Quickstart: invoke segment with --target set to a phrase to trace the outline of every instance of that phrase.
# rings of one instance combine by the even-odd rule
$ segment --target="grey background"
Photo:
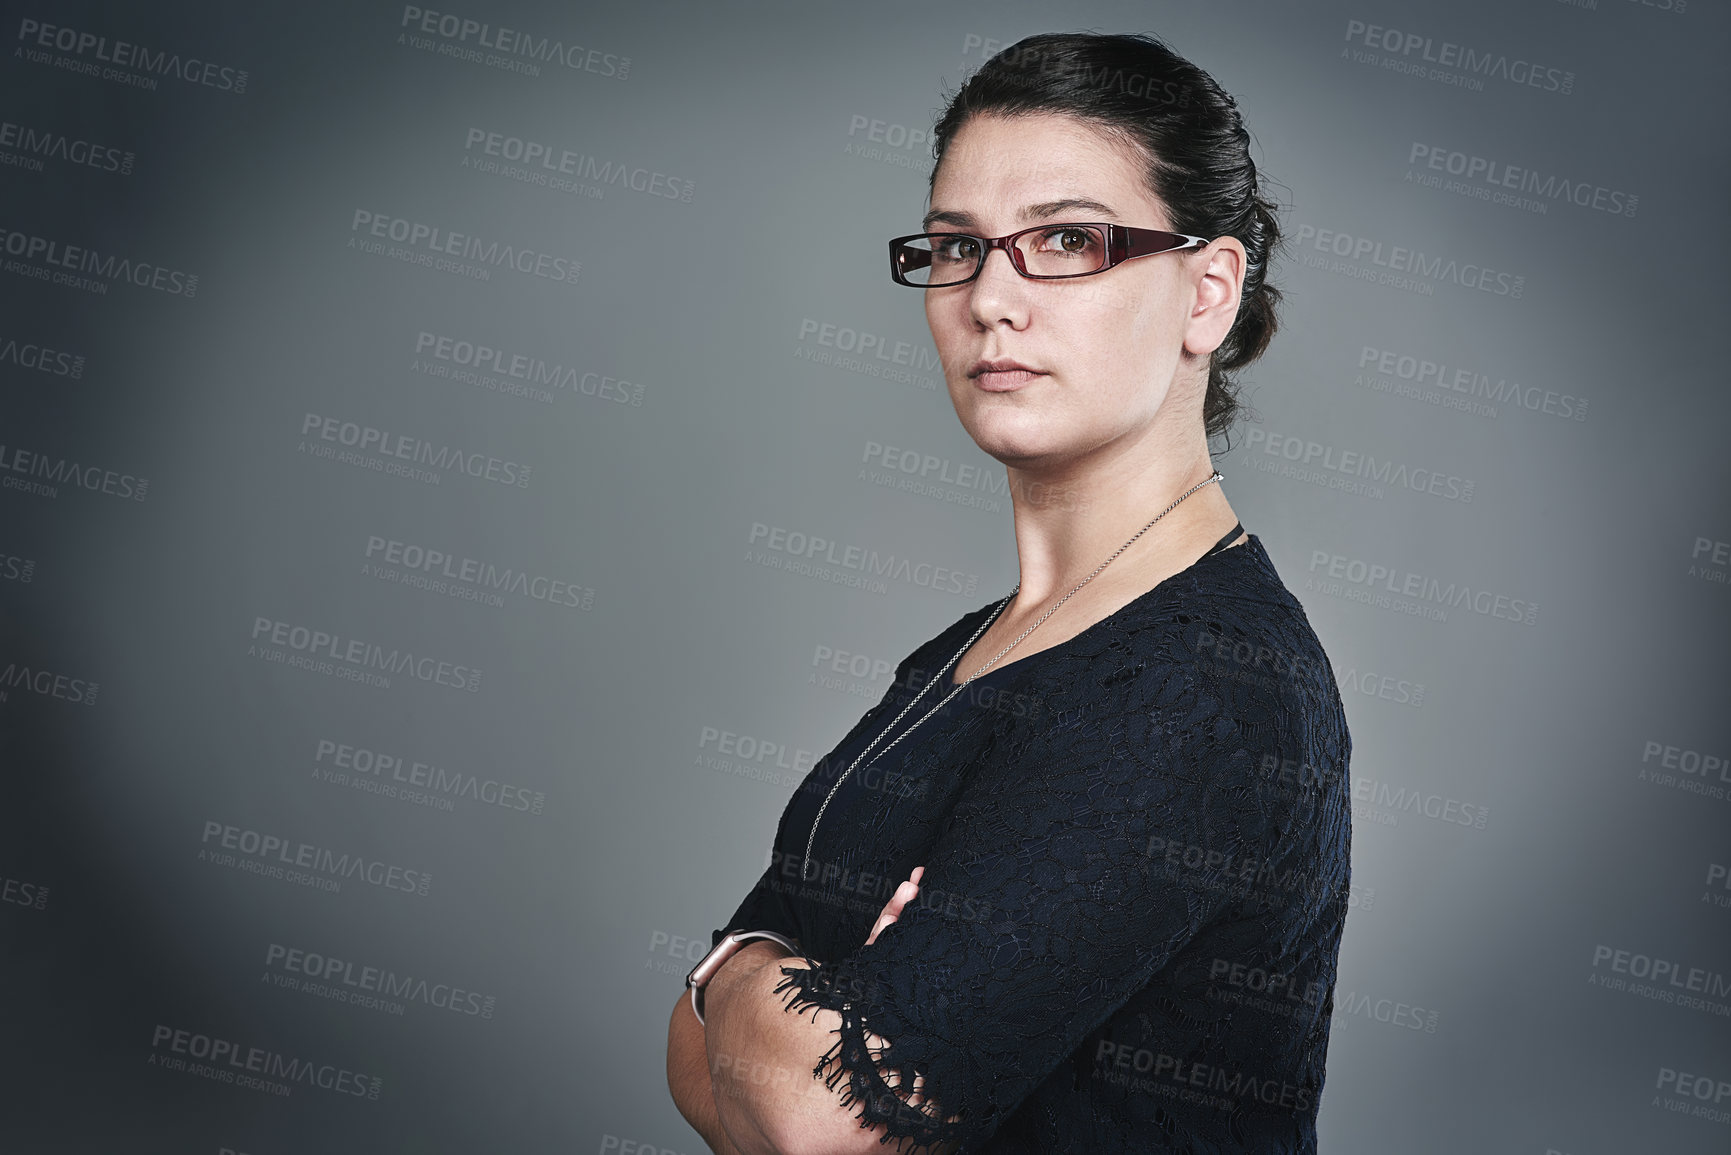
[[[1711,551],[1731,537],[1723,355],[1727,16],[1707,3],[1236,3],[467,5],[455,14],[593,48],[596,67],[524,75],[400,44],[400,6],[7,4],[0,121],[133,153],[129,174],[11,147],[0,170],[0,229],[197,273],[193,297],[111,282],[105,294],[0,272],[0,445],[149,479],[142,502],[61,485],[56,496],[0,488],[0,664],[99,684],[93,703],[0,685],[0,873],[25,900],[0,903],[6,1039],[0,1147],[23,1152],[703,1150],[664,1088],[665,1022],[686,971],[762,869],[778,815],[800,776],[880,695],[901,656],[1017,579],[1002,468],[974,447],[949,407],[917,295],[888,282],[883,240],[918,227],[930,149],[872,141],[871,121],[927,131],[950,91],[994,49],[1040,30],[1153,31],[1239,98],[1295,242],[1304,224],[1522,276],[1520,298],[1434,279],[1426,296],[1317,268],[1313,233],[1278,265],[1284,331],[1246,380],[1254,415],[1218,460],[1230,498],[1306,608],[1342,678],[1355,749],[1354,889],[1319,1129],[1327,1152],[1723,1152],[1731,1120],[1667,1110],[1663,1069],[1731,1081],[1731,891],[1723,888],[1731,778],[1714,771],[1719,798],[1658,782],[1650,745],[1731,755],[1724,710],[1730,591]],[[313,457],[299,448],[312,412],[529,464],[526,489],[449,472],[433,485]],[[361,209],[581,261],[571,285],[497,268],[484,282],[348,248]],[[426,896],[346,880],[335,894],[200,860],[213,820],[431,874]],[[297,1085],[286,1098],[152,1065],[161,1025],[378,1077],[376,1100]],[[381,689],[249,654],[263,617],[480,669],[473,694],[401,675]],[[409,1001],[400,1015],[276,986],[266,956],[274,942],[493,996],[488,1018]],[[247,70],[243,94],[166,77],[152,91],[29,58],[17,33],[31,19]],[[1537,603],[1532,626],[1467,611],[1433,622],[1313,588],[1319,550]],[[317,779],[320,739],[394,754],[545,795],[539,814],[452,796],[444,810]],[[1357,384],[1368,345],[1587,400],[1581,421],[1509,405],[1480,416]],[[510,593],[493,606],[364,574],[369,537],[390,538],[577,585],[588,609]],[[1406,180],[1419,143],[1638,196],[1633,216],[1547,199],[1540,213]],[[617,400],[559,388],[549,403],[432,376],[416,367],[419,332],[462,338],[630,384]],[[593,180],[599,199],[463,167],[471,128],[539,142],[690,185],[689,201]],[[1353,58],[1355,20],[1573,74],[1569,93],[1489,78],[1478,91]],[[1392,486],[1374,498],[1279,474],[1272,433],[1470,479],[1470,503]],[[774,566],[756,523],[965,574],[962,594],[894,577],[867,587]],[[1605,988],[1600,946],[1701,968],[1720,993],[1699,1009]],[[945,483],[919,493],[862,480],[871,442],[988,469],[996,494]],[[821,324],[906,342],[928,358],[910,383],[824,362]],[[1378,785],[1483,809],[1482,830],[1374,804]],[[22,365],[26,345],[82,357],[78,376]],[[1415,1008],[1431,1030],[1377,1021],[1395,1003]]]

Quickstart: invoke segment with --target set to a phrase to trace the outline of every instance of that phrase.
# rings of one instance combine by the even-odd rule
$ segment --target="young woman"
[[[1212,466],[1208,437],[1228,431],[1235,409],[1233,373],[1262,353],[1275,329],[1278,292],[1264,280],[1279,228],[1261,190],[1235,102],[1206,74],[1151,37],[1056,34],[1027,38],[988,62],[955,96],[937,126],[926,233],[891,241],[892,276],[922,291],[958,419],[1009,475],[1020,580],[1008,596],[965,615],[902,661],[889,692],[811,773],[784,810],[768,868],[734,914],[728,929],[768,933],[741,943],[725,935],[670,1023],[668,1067],[675,1103],[718,1153],[828,1155],[850,1152],[1312,1152],[1349,876],[1348,730],[1327,655],[1256,535],[1243,533]]]

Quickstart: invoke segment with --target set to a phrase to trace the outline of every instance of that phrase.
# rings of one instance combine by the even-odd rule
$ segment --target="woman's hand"
[[[883,929],[897,921],[905,904],[917,896],[919,881],[925,868],[921,866],[912,871],[909,880],[902,883],[882,910],[865,944],[871,946]]]

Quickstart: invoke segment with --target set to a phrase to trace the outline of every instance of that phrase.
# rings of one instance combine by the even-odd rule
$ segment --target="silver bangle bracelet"
[[[765,938],[778,942],[794,954],[801,954],[799,946],[777,932],[761,931],[731,931],[720,940],[689,973],[686,980],[691,996],[692,1008],[700,1024],[705,1023],[702,1006],[702,991],[721,966],[750,939]]]

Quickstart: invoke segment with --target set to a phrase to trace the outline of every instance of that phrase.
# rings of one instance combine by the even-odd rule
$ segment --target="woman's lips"
[[[1046,374],[1023,369],[998,371],[982,371],[975,379],[979,387],[987,391],[1000,392],[1018,389],[1030,381]]]

